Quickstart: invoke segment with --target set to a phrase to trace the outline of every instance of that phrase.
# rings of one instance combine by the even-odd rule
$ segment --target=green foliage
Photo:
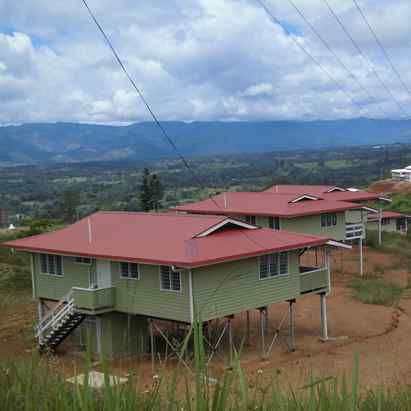
[[[386,209],[401,212],[407,214],[411,214],[411,194],[393,194],[391,197],[392,201],[386,208]]]
[[[386,282],[384,280],[373,278],[354,278],[349,282],[348,286],[354,290],[353,297],[358,300],[364,303],[371,304],[390,306],[398,302],[401,297],[403,290],[402,288],[394,284]]]
[[[72,189],[66,189],[61,195],[60,201],[61,213],[63,221],[67,223],[72,223],[77,220],[78,216],[78,208],[80,204],[80,195],[79,191]]]
[[[163,190],[162,185],[159,178],[156,174],[150,174],[148,168],[145,168],[143,172],[143,178],[139,196],[141,207],[144,211],[149,211],[153,210],[158,211],[160,206],[160,202],[163,196]]]
[[[0,364],[0,399],[2,411],[132,411],[136,410],[205,411],[277,410],[282,411],[357,411],[388,410],[405,411],[410,409],[411,397],[411,388],[407,386],[398,386],[394,388],[379,387],[367,390],[363,395],[359,394],[359,362],[357,357],[353,370],[350,390],[345,378],[338,380],[332,376],[317,379],[312,376],[308,383],[299,390],[288,389],[279,387],[277,378],[273,376],[269,382],[263,382],[259,374],[253,382],[247,380],[241,368],[238,357],[234,359],[233,369],[225,372],[215,386],[210,386],[206,378],[198,378],[199,372],[195,370],[193,374],[180,370],[168,378],[161,375],[153,381],[151,387],[143,387],[137,378],[130,377],[126,384],[105,385],[102,389],[93,389],[89,383],[90,362],[87,361],[85,373],[86,377],[84,385],[76,385],[66,382],[63,375],[55,371],[52,365],[40,360],[36,355],[29,361],[12,361]],[[103,370],[107,382],[109,370],[103,360]],[[185,386],[185,393],[179,394],[176,389],[179,384]]]

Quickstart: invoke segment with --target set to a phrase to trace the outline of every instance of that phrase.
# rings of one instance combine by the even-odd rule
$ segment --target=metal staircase
[[[62,298],[48,315],[40,322],[36,328],[36,336],[39,340],[39,347],[41,352],[48,351],[54,352],[58,345],[63,342],[66,337],[84,320],[85,314],[76,312],[74,306],[74,301],[72,297],[72,291],[71,291]]]

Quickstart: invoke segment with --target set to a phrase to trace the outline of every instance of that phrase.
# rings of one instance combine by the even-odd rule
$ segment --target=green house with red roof
[[[331,289],[329,252],[331,247],[339,246],[329,237],[273,230],[225,216],[196,215],[169,213],[99,212],[57,231],[8,242],[3,245],[31,255],[33,296],[38,303],[39,321],[36,332],[41,348],[54,351],[67,337],[76,336],[71,340],[81,345],[87,341],[91,351],[113,357],[130,353],[154,350],[153,321],[171,322],[185,328],[195,321],[197,312],[201,312],[201,321],[207,323],[216,319],[226,319],[248,310],[263,310],[272,304],[288,300],[292,304],[305,294],[313,293],[320,294],[325,308],[325,296]],[[321,250],[323,258],[309,266],[303,262],[305,251],[314,249]],[[326,335],[326,319],[322,329]]]

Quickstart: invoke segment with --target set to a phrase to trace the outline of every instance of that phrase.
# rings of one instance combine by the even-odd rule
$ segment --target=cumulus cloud
[[[136,82],[160,118],[166,120],[332,119],[363,116],[396,118],[403,115],[333,19],[322,0],[300,0],[297,4],[322,35],[326,38],[340,58],[352,71],[367,91],[361,89],[318,40],[287,1],[266,0],[267,5],[291,32],[291,37],[278,25],[272,22],[254,0],[199,0],[141,1],[121,0],[115,3],[108,0],[89,0],[89,4],[103,25]],[[2,104],[0,124],[47,121],[76,121],[109,123],[148,120],[148,114],[112,57],[80,2],[56,2],[49,0],[0,0],[0,100]],[[399,0],[395,2],[362,0],[361,5],[406,82],[411,89],[411,74],[409,58],[411,4],[406,0]],[[389,68],[353,4],[342,0],[328,0],[365,53],[370,57],[378,73],[404,107],[410,106],[410,98]],[[338,86],[294,43],[302,44],[337,82]]]

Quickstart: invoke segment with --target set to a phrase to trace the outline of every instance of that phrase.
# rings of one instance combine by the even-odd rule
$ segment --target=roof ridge
[[[205,214],[204,215],[200,214],[188,213],[190,212],[184,213],[178,211],[180,210],[176,210],[170,209],[173,211],[161,212],[152,212],[136,211],[106,210],[101,210],[94,213],[88,216],[84,217],[85,218],[90,217],[97,214],[111,214],[134,215],[141,215],[145,216],[147,215],[161,217],[179,217],[202,218],[206,218],[210,219],[215,218],[227,218],[226,216]]]

